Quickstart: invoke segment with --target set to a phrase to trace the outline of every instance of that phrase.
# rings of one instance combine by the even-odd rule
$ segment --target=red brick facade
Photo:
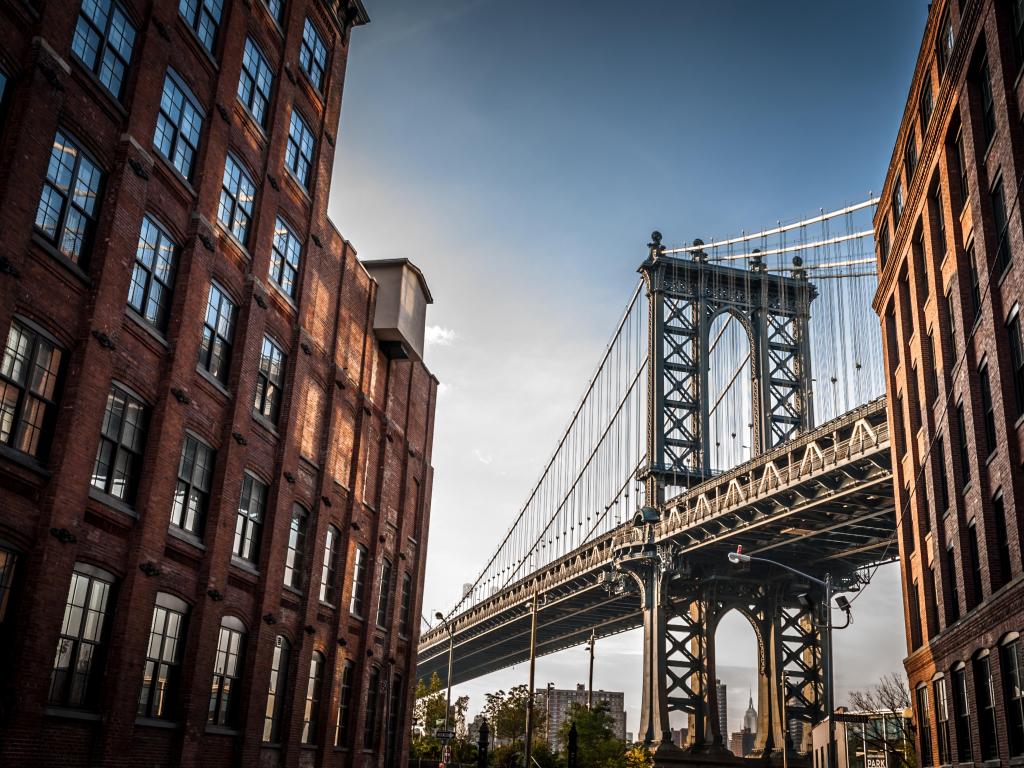
[[[5,349],[0,371],[0,766],[380,766],[401,764],[407,749],[432,473],[430,461],[437,382],[421,363],[389,358],[372,333],[377,285],[326,215],[349,37],[366,16],[357,0],[161,0],[0,0],[0,342]],[[226,297],[222,322],[207,328],[211,298]],[[263,355],[271,341],[284,360]],[[169,256],[173,271],[160,269],[159,255]]]
[[[1024,528],[1024,362],[1020,313],[1024,299],[1024,242],[1019,195],[1024,163],[1024,76],[1024,4],[1007,0],[948,0],[932,3],[914,77],[875,222],[879,246],[880,284],[874,305],[882,321],[887,376],[908,650],[905,666],[909,676],[922,766],[974,762],[1008,767],[1024,756],[1024,712],[1021,632],[1024,628],[1024,572],[1021,543]]]

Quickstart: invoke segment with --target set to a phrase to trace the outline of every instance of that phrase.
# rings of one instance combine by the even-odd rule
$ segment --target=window
[[[1010,265],[1012,255],[1010,245],[1010,240],[1003,187],[1003,181],[1001,177],[993,185],[991,192],[991,199],[997,244],[996,256],[994,263],[994,272],[997,277],[1002,275]]]
[[[376,619],[376,624],[381,627],[386,627],[388,623],[390,608],[390,598],[392,574],[392,563],[388,558],[383,558],[382,564],[378,598],[378,603]]]
[[[889,233],[889,225],[887,220],[883,221],[881,229],[878,234],[878,241],[881,264],[883,269],[888,259],[890,246]]]
[[[193,30],[207,51],[212,53],[216,38],[222,10],[222,0],[179,0],[179,13]]]
[[[991,143],[996,131],[995,112],[989,65],[987,59],[983,61],[978,76],[978,83],[980,92],[982,112],[983,144],[986,148]]]
[[[53,705],[83,708],[92,708],[96,703],[102,668],[102,645],[105,640],[108,604],[113,586],[113,576],[89,566],[78,564],[72,573],[49,689],[48,702]]]
[[[199,366],[210,373],[221,382],[226,382],[228,378],[236,312],[236,307],[222,288],[215,282],[211,283],[201,345],[199,355]]]
[[[957,324],[956,322],[955,307],[953,300],[953,286],[951,283],[946,292],[945,297],[947,316],[949,319],[951,349],[953,353],[953,366],[955,366],[959,360]]]
[[[217,646],[208,715],[208,724],[225,727],[232,727],[236,724],[237,704],[240,694],[239,690],[242,667],[242,656],[244,636],[244,625],[235,617],[225,616],[221,623]]]
[[[898,227],[903,211],[903,190],[902,183],[897,181],[893,191],[892,202],[892,211],[894,227]]]
[[[272,71],[269,63],[258,47],[251,38],[247,38],[245,44],[241,72],[238,87],[238,97],[261,127],[266,127],[267,109],[269,103],[273,77]]]
[[[353,680],[355,664],[350,660],[344,660],[339,695],[338,710],[334,744],[339,747],[348,747],[350,736],[348,721],[350,712]]]
[[[946,678],[941,678],[933,682],[933,688],[936,708],[937,738],[940,765],[950,764],[950,741],[949,718],[946,685]]]
[[[299,62],[302,70],[308,77],[313,86],[319,91],[323,91],[323,83],[327,60],[327,48],[320,35],[309,18],[305,19],[299,55]]]
[[[411,584],[412,580],[409,573],[404,573],[402,578],[401,589],[400,616],[398,632],[400,636],[406,637],[409,636],[412,603]]]
[[[197,99],[174,72],[169,69],[165,78],[153,143],[156,148],[186,180],[191,180],[202,127],[203,115]]]
[[[973,758],[968,691],[967,687],[966,668],[962,666],[952,672],[952,687],[957,750],[957,758],[959,762],[971,762]]]
[[[949,509],[949,503],[948,480],[946,473],[944,443],[944,439],[941,435],[936,438],[933,450],[933,472],[938,476],[938,502],[940,511],[944,512]]]
[[[992,588],[995,592],[1010,581],[1012,573],[1010,545],[1007,527],[1003,492],[1000,488],[994,496],[992,502],[992,509],[993,523],[996,546],[996,553],[998,557],[998,573],[994,574],[992,580]]]
[[[1013,13],[1014,35],[1016,53],[1018,64],[1024,61],[1024,0],[1015,0],[1013,4]]]
[[[310,170],[312,165],[314,148],[314,138],[312,132],[305,121],[293,106],[291,117],[286,152],[286,166],[293,174],[303,187],[308,190],[310,179]]]
[[[208,500],[215,455],[213,449],[186,433],[179,464],[178,477],[173,502],[171,518],[172,525],[201,537]]]
[[[55,393],[61,369],[63,350],[17,319],[12,319],[0,367],[0,444],[37,457],[45,455],[56,412]]]
[[[924,135],[928,127],[933,110],[934,104],[933,99],[931,78],[930,73],[926,75],[919,98],[918,104],[922,135]]]
[[[949,597],[948,601],[949,613],[947,620],[947,625],[951,624],[960,618],[959,597],[955,551],[951,545],[946,551],[947,571],[947,581],[949,585]]]
[[[965,256],[968,262],[969,274],[970,279],[974,317],[974,322],[976,323],[981,313],[981,289],[979,271],[977,267],[977,262],[973,240],[967,247]]]
[[[926,336],[928,362],[925,367],[928,383],[928,389],[932,392],[936,392],[938,385],[938,363],[936,355],[933,329],[930,328]]]
[[[285,294],[294,299],[297,288],[297,274],[299,267],[301,248],[301,244],[298,238],[282,218],[278,216],[275,226],[271,257],[270,277],[277,285],[281,287]]]
[[[971,482],[970,463],[970,453],[967,439],[966,420],[962,398],[957,404],[956,409],[956,416],[958,431],[958,437],[960,453],[960,461],[961,465],[960,469],[962,485],[966,486]]]
[[[136,31],[119,5],[108,0],[83,0],[72,42],[72,51],[90,71],[97,75],[100,81],[116,99],[121,99],[124,75],[131,58]]]
[[[165,593],[158,593],[155,602],[149,640],[147,645],[142,686],[140,692],[137,714],[141,717],[164,719],[174,719],[176,699],[181,673],[181,659],[188,608],[186,603],[178,598]]]
[[[239,161],[229,152],[226,158],[222,186],[218,209],[218,220],[243,245],[247,245],[247,237],[253,211],[253,205],[256,192],[255,183]]]
[[[1006,705],[1006,721],[1008,733],[1009,753],[1011,758],[1024,756],[1024,689],[1024,672],[1022,672],[1022,658],[1019,639],[1014,638],[1011,642],[1004,644],[1000,650],[1002,667],[1004,674],[1004,694]]]
[[[336,576],[337,562],[337,548],[340,532],[333,526],[328,526],[325,539],[321,581],[319,593],[319,599],[324,603],[335,604],[337,596],[337,580]]]
[[[96,211],[102,178],[100,169],[69,136],[58,129],[54,139],[35,219],[35,228],[67,258],[74,263],[80,263],[90,245],[96,222]]]
[[[936,185],[933,190],[930,199],[931,214],[935,222],[938,239],[936,244],[940,263],[948,250],[948,242],[944,215],[942,201],[942,186]]]
[[[147,416],[145,404],[115,383],[108,395],[91,482],[92,486],[129,504],[134,503],[145,438]]]
[[[918,582],[914,580],[908,589],[908,604],[910,615],[910,638],[912,649],[916,650],[922,643],[921,620],[920,609],[919,586]]]
[[[11,593],[17,559],[17,554],[4,548],[0,548],[0,625],[5,621]]]
[[[264,722],[263,742],[277,743],[281,742],[281,728],[284,705],[288,688],[288,676],[290,656],[290,644],[284,636],[278,635],[275,642]]]
[[[375,748],[377,740],[377,726],[380,680],[380,669],[375,666],[371,668],[366,695],[366,707],[363,740],[364,749],[371,750]]]
[[[265,0],[265,4],[272,17],[279,26],[283,25],[284,17],[284,0]]]
[[[264,336],[256,382],[254,410],[259,414],[272,422],[276,423],[279,412],[284,374],[285,357],[283,352],[277,344],[268,336]]]
[[[912,179],[917,166],[918,160],[916,137],[911,129],[911,131],[904,149],[904,160],[905,174],[908,181]]]
[[[938,72],[941,79],[950,60],[955,43],[955,35],[951,14],[947,11],[940,22],[937,38],[936,53],[936,57]]]
[[[916,691],[918,732],[920,740],[919,747],[922,760],[922,766],[933,766],[931,731],[931,722],[927,686],[921,685]]]
[[[990,661],[987,654],[973,659],[973,672],[979,724],[979,738],[981,749],[981,757],[983,761],[997,759],[996,711],[994,694],[991,676]]]
[[[1015,307],[1007,324],[1007,331],[1009,339],[1011,367],[1011,371],[1018,416],[1024,415],[1024,336],[1021,329],[1020,314],[1017,307]]]
[[[286,557],[284,581],[285,585],[298,589],[302,588],[302,575],[305,552],[305,543],[308,519],[308,513],[300,505],[294,505],[293,510],[288,541],[288,549]]]
[[[981,557],[980,553],[976,520],[972,520],[968,527],[968,541],[970,558],[972,594],[970,603],[972,607],[980,603],[983,598],[983,589],[982,566]]]
[[[301,741],[305,744],[315,744],[318,729],[320,705],[323,681],[323,671],[326,663],[323,654],[314,650],[311,660],[305,703]]]
[[[350,613],[358,617],[363,617],[363,609],[368,552],[365,546],[357,543],[353,565],[353,580],[350,604]]]
[[[955,141],[957,178],[959,182],[960,201],[961,207],[965,206],[969,197],[969,186],[968,182],[966,158],[962,132],[962,129],[957,131]]]
[[[396,739],[402,701],[402,675],[396,674],[392,677],[388,705],[388,716],[386,742],[386,761],[390,762],[393,758],[396,746]]]
[[[979,371],[979,376],[981,400],[985,439],[986,456],[991,455],[997,449],[996,436],[996,428],[989,373],[987,361],[983,361]]]
[[[162,331],[166,329],[170,305],[178,247],[163,228],[147,214],[143,219],[140,234],[128,297],[128,305],[158,330]]]
[[[266,502],[267,486],[254,476],[246,472],[244,475],[238,509],[233,547],[233,555],[254,563],[258,558],[261,532]]]

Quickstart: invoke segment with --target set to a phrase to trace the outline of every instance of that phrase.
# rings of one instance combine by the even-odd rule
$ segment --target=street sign
[[[440,729],[435,732],[435,737],[442,741],[448,741],[454,738],[455,734],[454,731],[448,730],[442,730]]]

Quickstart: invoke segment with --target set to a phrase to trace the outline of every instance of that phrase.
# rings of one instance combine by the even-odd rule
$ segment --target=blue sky
[[[436,301],[429,314],[427,363],[443,383],[434,446],[435,481],[424,609],[447,608],[484,561],[520,506],[573,409],[630,293],[651,229],[660,229],[669,245],[736,234],[863,200],[884,181],[928,9],[924,0],[862,0],[858,2],[651,1],[365,0],[372,23],[353,32],[332,191],[331,216],[365,259],[407,257],[423,268]],[[898,668],[905,649],[897,571],[889,567],[857,604],[863,619],[839,641],[840,692]],[[597,664],[598,686],[626,689],[630,729],[637,725],[638,638],[629,633],[606,642]],[[729,687],[746,689],[755,657],[750,633],[733,621],[719,639],[719,658],[727,657]],[[584,651],[568,651],[540,661],[537,680],[571,687],[586,674]],[[525,670],[513,670],[464,686],[477,707],[481,691],[525,681]],[[739,722],[747,698],[730,696],[731,722]]]

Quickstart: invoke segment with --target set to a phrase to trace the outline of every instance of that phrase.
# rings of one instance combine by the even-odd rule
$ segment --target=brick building
[[[1024,163],[1024,135],[1021,106],[1024,95],[1024,3],[1007,0],[944,0],[933,3],[875,222],[881,280],[874,304],[882,322],[887,376],[908,651],[905,663],[911,686],[922,766],[974,762],[1006,766],[1024,754],[1021,633],[1024,617],[1021,539],[1024,516],[1024,350],[1021,311],[1024,300],[1024,259],[1019,192]]]
[[[0,766],[383,766],[403,762],[410,712],[432,473],[430,458],[437,383],[420,361],[427,290],[422,274],[406,261],[363,262],[325,216],[351,29],[368,20],[358,0],[0,0],[0,464]]]

